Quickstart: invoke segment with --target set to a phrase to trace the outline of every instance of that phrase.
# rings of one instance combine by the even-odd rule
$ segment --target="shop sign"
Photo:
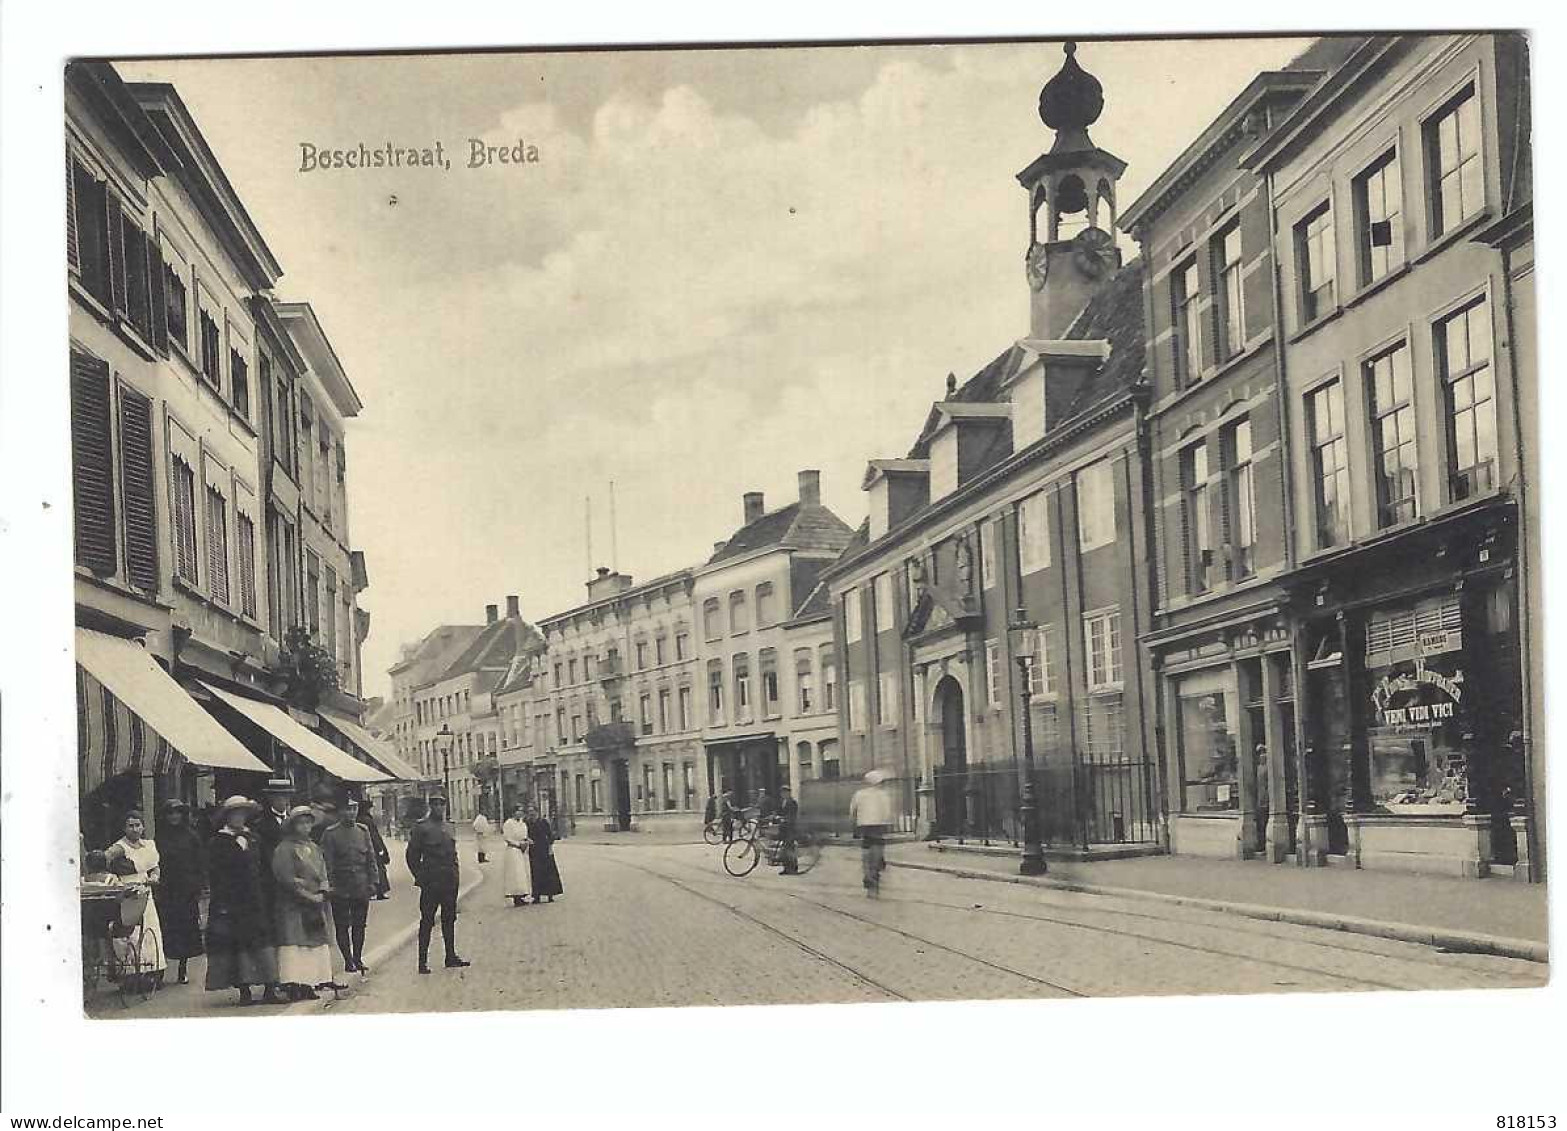
[[[1424,658],[1461,650],[1462,646],[1462,633],[1459,628],[1421,633],[1418,638],[1419,654]]]
[[[1454,720],[1463,697],[1464,671],[1456,668],[1451,675],[1430,667],[1422,659],[1414,662],[1413,670],[1384,674],[1372,690],[1372,703],[1379,726],[1423,729],[1437,727]]]

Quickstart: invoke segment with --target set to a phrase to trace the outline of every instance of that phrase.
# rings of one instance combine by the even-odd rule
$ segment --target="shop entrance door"
[[[964,828],[967,785],[967,761],[964,719],[964,697],[960,685],[950,675],[938,684],[935,699],[940,721],[942,748],[942,762],[935,770],[936,784],[936,823],[938,836],[961,837]]]

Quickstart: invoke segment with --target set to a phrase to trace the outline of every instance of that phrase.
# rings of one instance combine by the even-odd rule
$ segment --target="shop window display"
[[[1183,694],[1179,701],[1181,737],[1185,768],[1185,811],[1190,812],[1218,812],[1239,810],[1240,804],[1237,771],[1236,739],[1231,730],[1225,694],[1222,690],[1197,694]]]

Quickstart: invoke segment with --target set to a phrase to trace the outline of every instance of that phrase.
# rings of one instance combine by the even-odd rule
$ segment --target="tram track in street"
[[[1252,954],[1237,950],[1166,938],[1145,932],[1088,923],[1060,916],[975,906],[921,898],[895,896],[881,901],[886,904],[921,905],[958,912],[979,914],[1030,921],[1106,935],[1222,958],[1245,961],[1295,973],[1303,973],[1344,983],[1350,989],[1408,991],[1410,986]],[[802,892],[780,890],[775,893],[841,916],[894,933],[924,945],[935,946],[981,964],[1044,984],[1073,996],[1092,996],[1083,992],[1015,971],[962,951],[816,899]],[[1375,961],[1392,962],[1424,969],[1453,971],[1455,966],[1433,960],[1394,954],[1366,947],[1348,946],[1318,939],[1291,938],[1292,943]],[[1088,913],[1134,918],[1204,930],[1216,930],[1216,925],[1168,919],[1145,912],[1096,907]],[[1281,939],[1278,933],[1247,928],[1244,920],[1225,926],[1256,940]],[[669,865],[698,873],[705,884],[723,885],[695,866],[663,857]],[[1463,967],[1462,972],[1496,982],[1509,982],[1506,974]],[[652,873],[674,882],[669,876],[652,869]]]

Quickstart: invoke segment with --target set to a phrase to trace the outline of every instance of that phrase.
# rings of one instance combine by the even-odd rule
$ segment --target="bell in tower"
[[[1042,122],[1056,134],[1052,147],[1017,175],[1028,194],[1030,239],[1024,264],[1031,293],[1031,336],[1039,340],[1060,338],[1092,298],[1118,271],[1122,259],[1112,234],[1116,224],[1115,187],[1127,164],[1094,144],[1087,131],[1104,110],[1102,84],[1076,62],[1076,42],[1067,41],[1063,66],[1041,89],[1038,109]]]

